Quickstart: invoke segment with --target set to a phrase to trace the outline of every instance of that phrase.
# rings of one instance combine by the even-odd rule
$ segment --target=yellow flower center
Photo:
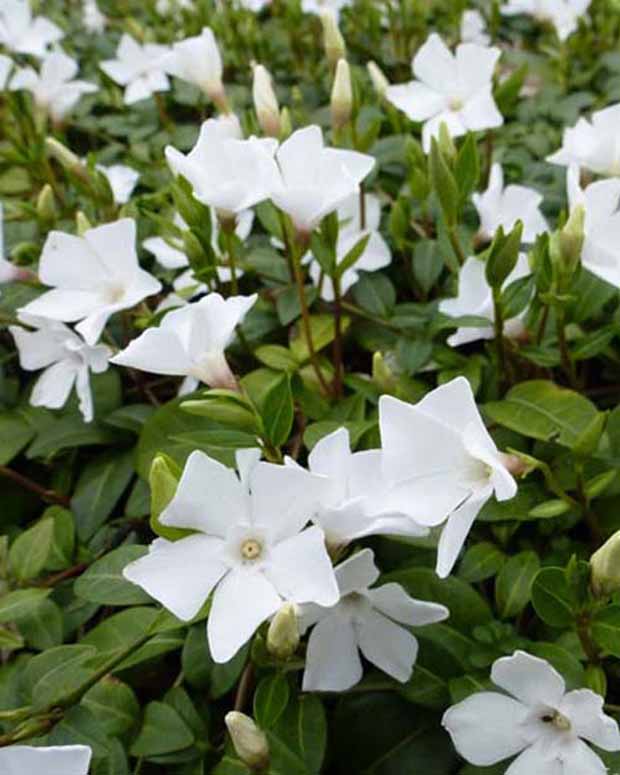
[[[570,720],[558,711],[556,710],[551,713],[546,714],[540,719],[545,723],[551,724],[557,729],[561,731],[567,731],[571,729],[571,724]]]
[[[450,110],[455,111],[455,112],[460,111],[463,107],[463,102],[459,97],[455,97],[450,100],[449,105]]]
[[[262,554],[262,546],[260,542],[255,539],[246,539],[241,545],[241,555],[246,560],[255,560]]]

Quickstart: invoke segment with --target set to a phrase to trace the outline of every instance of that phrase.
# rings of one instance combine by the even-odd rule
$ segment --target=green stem
[[[571,358],[566,337],[566,322],[564,308],[559,305],[556,309],[556,328],[562,366],[570,385],[575,390],[577,386],[575,369],[574,364]]]
[[[465,254],[463,250],[455,227],[450,227],[448,231],[449,240],[451,245],[460,265],[464,264],[466,260]]]
[[[231,274],[231,291],[233,295],[238,295],[238,287],[237,272],[235,250],[235,221],[225,220],[221,219],[220,224],[225,237],[226,251]]]
[[[501,302],[501,288],[493,288],[494,320],[494,326],[495,342],[497,357],[497,386],[500,393],[506,377],[506,364],[504,334],[504,327],[503,312]]]
[[[582,648],[589,662],[595,664],[599,662],[599,652],[591,636],[590,627],[590,617],[586,614],[584,615],[580,615],[577,621],[577,634]]]
[[[342,332],[342,303],[340,281],[339,277],[333,276],[332,281],[334,292],[334,329],[335,333],[333,347],[334,375],[333,387],[334,393],[339,399],[342,395],[343,387],[343,355]]]

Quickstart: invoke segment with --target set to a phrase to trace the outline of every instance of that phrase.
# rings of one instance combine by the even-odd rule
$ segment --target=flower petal
[[[61,408],[66,404],[74,384],[76,376],[76,369],[70,361],[64,360],[48,367],[41,375],[35,384],[30,397],[30,403],[34,406],[42,406],[53,409]]]
[[[354,554],[336,567],[335,573],[341,597],[343,597],[353,592],[358,592],[364,590],[376,581],[379,576],[379,570],[374,562],[374,554],[371,549],[366,548]]]
[[[318,623],[311,632],[306,653],[306,663],[302,687],[304,691],[345,691],[359,682],[364,673],[358,651],[356,633],[349,618],[335,612]]]
[[[473,524],[482,507],[491,495],[491,488],[488,487],[465,502],[449,517],[442,531],[439,541],[436,568],[437,575],[441,578],[446,578],[451,571],[464,545]]]
[[[435,90],[421,81],[412,81],[402,84],[390,85],[385,92],[386,99],[403,112],[413,121],[425,121],[443,111],[448,107],[448,101],[444,93]]]
[[[445,606],[435,603],[417,600],[409,596],[402,586],[396,583],[389,583],[375,589],[368,590],[366,595],[376,610],[395,621],[412,626],[420,626],[440,622],[449,617],[449,611]]]
[[[500,658],[492,666],[491,679],[494,684],[508,692],[526,705],[531,706],[544,705],[558,708],[565,691],[565,684],[562,676],[546,661],[519,650],[511,656]]]
[[[59,747],[36,747],[17,745],[0,748],[0,770],[5,775],[87,775],[92,754],[90,747],[79,745],[71,745]]]
[[[396,624],[386,617],[379,613],[371,610],[365,614],[358,632],[358,640],[360,649],[365,658],[386,673],[402,683],[406,682],[411,676],[418,651],[418,644],[416,638],[404,628]]]
[[[131,341],[127,347],[110,360],[114,364],[133,368],[143,371],[158,374],[182,376],[188,374],[192,367],[192,363],[175,333],[164,329],[160,328],[149,328],[135,339]]]
[[[604,701],[601,696],[588,689],[582,689],[569,692],[564,696],[559,709],[561,713],[570,719],[573,729],[580,738],[584,738],[598,747],[608,751],[615,751],[620,750],[620,733],[617,722],[603,712]]]

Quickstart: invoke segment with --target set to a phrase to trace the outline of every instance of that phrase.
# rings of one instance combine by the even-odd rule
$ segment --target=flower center
[[[123,286],[119,285],[109,285],[105,290],[105,296],[107,303],[114,304],[118,302],[123,298],[124,294],[124,290]]]
[[[261,556],[263,549],[262,545],[258,540],[250,538],[243,541],[240,548],[241,554],[244,560],[255,560]]]
[[[555,711],[544,714],[540,719],[545,723],[551,724],[560,731],[567,731],[571,729],[571,723],[569,719],[558,711],[554,710]]]
[[[457,112],[462,109],[464,104],[461,98],[457,97],[450,98],[449,106],[450,110]]]

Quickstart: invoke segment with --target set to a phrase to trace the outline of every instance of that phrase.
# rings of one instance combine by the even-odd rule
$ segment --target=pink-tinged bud
[[[337,131],[341,129],[349,123],[351,119],[353,100],[350,69],[348,63],[345,59],[340,59],[337,63],[331,97],[331,107],[332,127]]]
[[[263,65],[258,64],[254,67],[253,76],[253,101],[259,124],[264,133],[269,137],[279,138],[281,131],[281,119],[278,101],[273,88],[271,75]]]

